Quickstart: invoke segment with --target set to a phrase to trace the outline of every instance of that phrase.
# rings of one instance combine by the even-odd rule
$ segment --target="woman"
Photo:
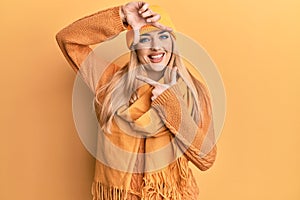
[[[150,7],[146,2],[131,2],[125,5],[110,8],[80,19],[61,30],[56,36],[57,41],[63,53],[75,72],[79,72],[95,95],[95,110],[100,126],[98,138],[98,152],[97,156],[94,181],[92,187],[93,199],[198,199],[198,189],[191,170],[188,165],[189,160],[201,170],[206,170],[211,167],[214,162],[216,154],[216,148],[212,122],[211,107],[207,89],[200,81],[195,78],[183,64],[176,50],[176,38],[172,23],[168,15],[160,7]],[[106,66],[102,61],[98,63],[90,46],[99,43],[103,42],[116,36],[126,29],[126,41],[130,51],[130,61],[124,66],[119,66],[113,63]]]

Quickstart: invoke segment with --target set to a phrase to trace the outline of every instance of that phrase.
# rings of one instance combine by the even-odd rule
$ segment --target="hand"
[[[152,91],[152,95],[151,100],[153,101],[161,94],[167,89],[171,87],[172,85],[176,84],[177,79],[177,67],[173,67],[171,74],[171,79],[170,83],[166,84],[162,84],[147,77],[141,76],[136,76],[136,78],[140,80],[153,86],[154,86],[154,89]]]
[[[123,16],[128,24],[131,25],[134,30],[138,30],[139,29],[143,26],[147,24],[149,24],[163,30],[172,31],[172,29],[163,25],[159,23],[158,22],[160,18],[159,14],[154,12],[149,8],[149,4],[145,2],[139,1],[137,2],[130,2],[123,6],[122,7],[122,12]]]
[[[133,29],[134,33],[134,44],[136,44],[139,40],[139,29],[144,26],[144,25],[149,24],[158,28],[162,30],[171,31],[172,31],[172,28],[164,26],[158,22],[160,20],[160,16],[159,14],[154,12],[149,8],[149,4],[145,2],[139,1],[137,2],[130,2],[123,6],[121,10],[122,20],[127,22]]]

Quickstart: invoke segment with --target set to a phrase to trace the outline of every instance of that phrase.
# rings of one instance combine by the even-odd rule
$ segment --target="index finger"
[[[166,27],[168,26],[163,25],[160,23],[156,21],[157,22],[153,22],[152,25],[162,30],[169,31],[167,32],[171,32],[174,30],[170,27]]]
[[[155,86],[159,84],[159,83],[147,77],[137,75],[136,78],[140,80],[153,86]]]

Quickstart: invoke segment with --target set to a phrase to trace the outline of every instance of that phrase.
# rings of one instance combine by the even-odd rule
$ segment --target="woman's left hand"
[[[154,89],[152,91],[152,95],[151,100],[153,101],[161,94],[167,89],[171,87],[172,85],[176,84],[177,74],[177,67],[173,67],[171,74],[171,79],[169,83],[167,84],[163,84],[153,80],[147,77],[141,76],[136,76],[136,78],[140,80],[153,86],[154,86]]]

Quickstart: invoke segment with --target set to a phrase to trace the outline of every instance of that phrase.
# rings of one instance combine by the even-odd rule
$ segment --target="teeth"
[[[151,55],[150,58],[155,59],[160,58],[164,55],[163,54],[159,54],[157,55]]]

